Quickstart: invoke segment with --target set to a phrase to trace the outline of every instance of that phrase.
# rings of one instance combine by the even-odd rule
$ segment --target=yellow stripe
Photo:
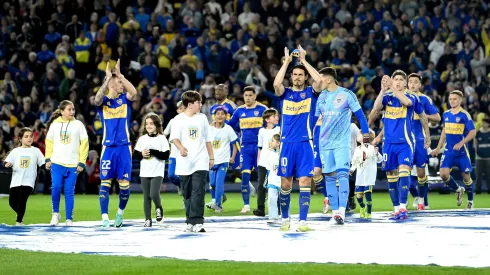
[[[372,193],[373,186],[371,184],[369,187],[368,185],[368,190],[365,190],[364,193],[368,193],[371,192]]]
[[[307,187],[301,187],[300,189],[300,193],[302,191],[311,191],[311,188]]]
[[[247,170],[249,169],[245,170],[242,170],[241,173],[249,173],[250,175],[251,171],[252,170]]]
[[[409,177],[410,175],[410,171],[405,169],[400,169],[399,172],[399,177]]]
[[[467,184],[467,186],[472,184],[473,182],[471,178],[470,179],[468,182],[463,181],[466,186]]]
[[[404,125],[404,132],[405,138],[412,152],[414,152],[414,149],[411,141],[407,131],[407,120],[405,120]]]

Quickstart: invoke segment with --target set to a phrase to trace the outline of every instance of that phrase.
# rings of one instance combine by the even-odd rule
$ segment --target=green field
[[[32,252],[7,249],[0,249],[1,274],[25,274],[31,272],[38,274],[119,274],[123,273],[132,274],[150,273],[181,274],[231,274],[247,274],[313,274],[319,272],[332,272],[339,274],[452,274],[490,274],[490,269],[452,268],[446,268],[431,266],[405,266],[371,265],[317,264],[286,264],[254,263],[203,261],[191,261],[167,259],[154,259],[139,257],[128,257]],[[28,202],[27,212],[24,220],[26,224],[41,223],[49,223],[51,216],[51,203],[50,196],[42,195],[32,195]],[[100,220],[98,196],[94,195],[77,195],[75,201],[74,221]],[[182,200],[177,194],[161,194],[165,217],[183,217]],[[144,219],[142,208],[143,200],[142,194],[132,194],[125,212],[125,219]],[[445,195],[431,194],[429,201],[432,209],[457,209],[455,195]],[[222,215],[233,216],[238,215],[242,205],[241,193],[228,194],[229,199],[224,205],[224,211]],[[392,211],[391,202],[387,193],[373,193],[373,211]],[[15,216],[8,204],[8,198],[0,198],[0,223],[13,224],[15,220]],[[323,199],[321,195],[313,195],[311,204],[310,212],[320,213],[323,205]],[[475,205],[479,208],[490,208],[490,195],[475,195]],[[109,211],[111,219],[115,214],[118,203],[118,195],[112,195]],[[297,194],[293,194],[292,201],[292,213],[298,213]],[[63,196],[60,209],[64,218],[64,205]],[[251,198],[252,210],[255,206],[257,199]],[[357,249],[353,246],[353,253],[358,253]],[[210,216],[212,212],[208,211],[206,215]]]

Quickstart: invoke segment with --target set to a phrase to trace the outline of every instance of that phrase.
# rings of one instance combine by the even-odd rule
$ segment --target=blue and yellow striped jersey
[[[449,110],[444,113],[442,118],[443,122],[442,125],[444,129],[446,136],[445,152],[449,152],[453,155],[461,155],[468,154],[467,147],[466,143],[459,151],[454,151],[453,146],[460,142],[467,136],[470,131],[475,129],[473,121],[470,114],[461,107],[455,115]]]
[[[384,95],[382,100],[383,108],[385,112],[383,117],[384,131],[384,142],[389,143],[406,143],[413,149],[412,122],[414,112],[420,115],[423,111],[421,104],[419,104],[417,97],[407,91],[405,94],[412,102],[412,106],[404,106],[393,92],[389,92]]]
[[[111,147],[114,146],[125,146],[130,145],[130,125],[131,103],[127,98],[127,94],[123,93],[116,98],[112,99],[104,95],[103,103],[99,106],[96,107],[102,123],[103,131],[103,145]]]
[[[284,93],[280,96],[281,102],[281,142],[294,142],[305,141],[313,139],[313,129],[317,121],[315,119],[315,109],[318,96],[314,91],[312,87],[310,85],[302,91],[294,91],[290,88],[285,88]]]
[[[246,107],[246,105],[243,105],[237,108],[231,118],[227,123],[234,128],[237,128],[237,123],[241,133],[241,144],[247,144],[258,145],[258,134],[259,130],[263,127],[264,123],[262,116],[263,112],[268,109],[266,106],[260,103],[256,103],[251,107]]]
[[[426,115],[430,115],[437,114],[438,110],[435,106],[431,98],[421,93],[417,93],[419,94],[413,94],[418,97],[418,101]],[[419,116],[416,112],[415,114],[414,112],[412,129],[415,136],[415,140],[418,142],[422,142],[424,141],[425,133],[424,133],[422,125],[420,121]]]
[[[216,108],[220,106],[225,108],[226,109],[228,113],[226,119],[226,120],[230,120],[231,117],[237,108],[237,105],[232,101],[228,99],[225,99],[223,102],[217,103],[213,105],[210,109],[210,112],[212,116],[213,121],[214,119],[214,115]]]

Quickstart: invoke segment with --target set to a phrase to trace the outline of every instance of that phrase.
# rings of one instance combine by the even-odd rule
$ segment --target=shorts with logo
[[[257,169],[258,147],[258,145],[250,144],[243,144],[241,145],[240,154],[240,168],[242,173],[246,172],[250,173],[253,169]]]
[[[324,174],[331,173],[340,169],[350,169],[351,153],[351,147],[341,147],[333,149],[323,149],[325,150],[320,149],[320,155],[322,166],[322,171]]]
[[[383,171],[390,171],[398,169],[400,165],[405,165],[411,167],[413,163],[413,153],[412,148],[409,144],[405,143],[389,143],[383,142],[383,158],[382,167]]]
[[[132,165],[132,153],[130,144],[125,146],[117,146],[109,147],[103,146],[101,155],[100,172],[100,177],[101,181],[105,181],[114,179],[119,180],[125,180],[130,181],[131,177]]]
[[[314,168],[314,153],[313,142],[311,139],[306,141],[294,142],[285,142],[281,143],[279,165],[277,175],[281,177],[294,177],[298,178],[303,177],[312,177]]]
[[[454,155],[446,149],[441,158],[441,164],[440,168],[447,168],[451,169],[453,166],[457,166],[461,172],[467,173],[471,173],[472,172],[472,168],[470,159],[468,155],[469,154]]]
[[[428,160],[429,159],[427,149],[424,148],[424,142],[422,141],[418,141],[420,142],[416,142],[415,148],[415,152],[413,158],[414,158],[413,161],[417,168],[423,168],[427,166]]]

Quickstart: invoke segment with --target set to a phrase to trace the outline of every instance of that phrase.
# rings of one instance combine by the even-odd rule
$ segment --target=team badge
[[[61,143],[67,145],[65,144],[70,144],[71,142],[71,133],[69,132],[65,132],[65,134],[60,134],[60,141]]]
[[[460,121],[460,117],[456,117],[456,123],[459,123]]]
[[[335,98],[333,103],[334,107],[338,108],[338,107],[342,106],[345,101],[346,101],[347,97],[347,95],[343,94],[338,94],[336,98]]]
[[[116,102],[118,103],[116,104],[122,105],[123,101],[122,103],[122,99],[118,99]]]
[[[304,99],[306,98],[306,93],[301,93],[300,96],[303,100]]]
[[[102,174],[104,177],[107,176],[108,172],[108,170],[104,170],[103,169]]]
[[[26,156],[20,158],[20,168],[25,169],[29,167],[30,163],[30,157]]]
[[[254,115],[257,116],[259,115],[259,111],[254,111]]]
[[[286,174],[286,168],[284,167],[282,167],[281,170],[283,174]]]
[[[219,139],[212,141],[212,147],[215,149],[217,149],[221,147],[221,140]]]
[[[194,127],[190,127],[188,130],[189,136],[189,138],[193,139],[197,139],[199,137],[198,130],[198,129]]]

